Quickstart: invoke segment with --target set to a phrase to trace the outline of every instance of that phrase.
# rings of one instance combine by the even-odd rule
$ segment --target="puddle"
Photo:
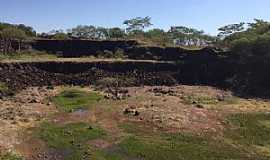
[[[71,113],[73,116],[85,117],[85,116],[89,115],[89,111],[86,109],[78,109]]]
[[[86,109],[77,109],[76,111],[69,113],[59,113],[54,116],[53,121],[58,123],[62,123],[77,122],[88,121],[90,117],[90,111]]]

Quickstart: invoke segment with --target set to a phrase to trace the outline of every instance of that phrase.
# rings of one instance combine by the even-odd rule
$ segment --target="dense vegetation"
[[[0,23],[0,39],[4,46],[2,51],[5,53],[12,51],[11,41],[17,41],[19,46],[17,51],[20,51],[20,47],[22,42],[28,39],[37,38],[46,38],[63,40],[70,39],[81,39],[104,40],[133,39],[138,40],[147,44],[163,46],[170,46],[175,45],[179,46],[194,47],[215,46],[220,48],[232,50],[236,54],[248,56],[254,55],[267,56],[269,48],[270,34],[269,35],[270,23],[266,21],[257,19],[251,23],[246,23],[232,24],[219,28],[219,34],[216,36],[212,36],[204,33],[204,31],[183,26],[173,26],[167,31],[157,28],[147,29],[153,25],[150,17],[138,17],[124,21],[125,28],[113,27],[111,28],[99,27],[91,25],[79,25],[66,31],[61,29],[57,30],[53,30],[47,33],[43,33],[37,34],[35,30],[32,27],[21,24],[17,25],[5,23]]]

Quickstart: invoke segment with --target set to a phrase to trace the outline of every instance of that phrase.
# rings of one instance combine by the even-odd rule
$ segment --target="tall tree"
[[[109,28],[108,31],[108,35],[110,39],[120,39],[125,37],[125,33],[124,30],[120,29],[122,28],[114,27],[116,28]]]
[[[201,47],[206,45],[214,39],[210,36],[204,33],[204,31],[191,28],[183,26],[174,26],[176,27],[171,27],[171,28],[168,32],[170,38],[174,43],[175,44],[183,46],[196,46]]]
[[[218,37],[224,38],[225,37],[235,33],[241,32],[245,29],[245,25],[244,27],[245,23],[243,22],[236,24],[232,24],[224,26],[218,29],[218,31],[220,31],[220,33],[218,35]]]
[[[96,37],[96,30],[95,26],[89,25],[91,26],[83,25],[78,25],[77,27],[70,29],[72,30],[67,31],[74,37],[82,39],[95,39]]]
[[[4,43],[4,53],[9,53],[11,51],[12,47],[12,42],[17,41],[18,43],[18,49],[20,53],[22,41],[26,39],[27,37],[27,36],[23,30],[13,27],[9,27],[4,29],[1,32],[1,36],[0,36],[2,40]]]
[[[149,26],[154,25],[151,22],[151,17],[147,17],[149,16],[142,18],[143,17],[132,18],[134,19],[126,20],[122,23],[127,26],[126,29],[126,30],[129,34],[131,32],[142,31],[146,28],[151,27]]]

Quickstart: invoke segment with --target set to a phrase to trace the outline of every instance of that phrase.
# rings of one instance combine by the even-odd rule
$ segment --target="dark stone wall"
[[[159,47],[144,46],[140,46],[136,41],[103,41],[81,40],[37,40],[31,43],[33,49],[44,51],[53,54],[58,54],[64,57],[71,57],[94,56],[98,56],[98,54],[104,52],[105,50],[110,51],[114,53],[119,49],[123,50],[125,55],[128,59],[145,60],[170,60],[174,61],[180,59],[184,57],[188,54],[204,54],[202,53],[216,54],[212,49],[206,48],[199,50],[187,50],[177,47],[169,47],[165,48]]]
[[[88,56],[92,55],[95,56],[97,55],[96,51],[101,51],[108,50],[114,52],[119,48],[126,50],[138,44],[137,43],[136,41],[103,41],[83,40],[35,40],[35,41],[31,43],[33,49],[44,51],[46,51],[53,54],[60,54],[65,57],[75,57]]]
[[[191,55],[180,61],[176,62],[141,61],[104,61],[82,62],[55,62],[57,61],[39,62],[0,63],[0,81],[6,82],[11,87],[15,89],[21,89],[30,86],[62,85],[68,84],[69,85],[89,85],[94,84],[97,80],[110,77],[122,79],[133,79],[134,81],[133,86],[150,85],[173,85],[177,84],[204,85],[211,85],[225,88],[230,87],[230,83],[226,83],[226,79],[234,75],[230,67],[224,67],[226,66],[230,66],[226,60],[211,54],[205,54],[203,55]]]
[[[178,69],[175,64],[171,63],[164,63],[142,62],[109,62],[103,61],[105,62],[32,62],[10,63],[0,63],[0,81],[7,83],[10,87],[16,90],[32,86],[62,85],[89,85],[94,84],[99,79],[111,77],[125,80],[126,79],[130,79],[134,80],[133,86],[148,85],[173,85],[177,83],[175,79],[174,74]]]
[[[268,69],[270,65],[267,61],[252,59],[245,63],[241,63],[233,57],[217,56],[209,54],[190,55],[179,61],[173,62],[133,61],[123,61],[73,62],[55,62],[57,61],[40,62],[0,63],[0,81],[5,82],[12,88],[16,90],[31,86],[64,85],[90,85],[94,84],[101,79],[111,77],[126,81],[130,79],[134,80],[132,84],[127,84],[128,86],[155,85],[174,85],[178,84],[197,85],[208,85],[225,89],[230,89],[236,94],[243,96],[269,97],[270,93],[270,74]]]

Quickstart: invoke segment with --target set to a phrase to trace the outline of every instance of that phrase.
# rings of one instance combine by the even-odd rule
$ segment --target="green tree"
[[[151,22],[151,17],[147,17],[149,16],[142,18],[143,17],[138,17],[128,20],[126,20],[122,23],[127,26],[126,29],[127,32],[129,33],[133,33],[137,31],[142,31],[146,28],[151,27],[149,26],[154,25]]]
[[[183,46],[197,46],[199,47],[204,46],[213,41],[214,41],[215,38],[204,33],[204,31],[191,28],[183,26],[173,26],[175,27],[171,27],[171,28],[168,32],[168,34],[170,38],[174,43],[175,44]]]
[[[145,37],[147,38],[154,43],[159,45],[166,46],[169,41],[167,34],[164,30],[160,29],[159,29],[155,28],[157,29],[152,29],[146,32],[145,33]]]
[[[100,40],[104,40],[109,38],[109,29],[102,27],[97,27],[90,25],[91,26],[84,25],[80,25],[76,27],[69,30],[68,31],[68,35],[81,39],[85,39]]]
[[[107,28],[101,27],[97,27],[95,31],[95,38],[101,40],[103,40],[108,39],[109,35],[109,32]]]
[[[56,33],[53,37],[54,39],[59,40],[68,40],[69,38],[69,36],[65,33]]]
[[[70,29],[72,30],[67,31],[74,37],[82,39],[95,39],[96,37],[96,27],[91,25],[90,26],[84,25],[78,25],[77,27]]]
[[[36,36],[36,32],[32,27],[24,25],[25,24],[18,24],[20,25],[5,23],[0,23],[0,31],[7,28],[13,27],[21,30],[25,32],[25,34],[29,37],[34,37]]]
[[[108,31],[108,35],[110,39],[120,39],[125,37],[125,33],[124,30],[120,29],[122,28],[115,27],[113,28],[109,28]]]
[[[45,33],[46,34],[42,33],[41,36],[47,37],[45,36],[52,38],[52,39],[61,40],[65,40],[69,39],[69,35],[65,33],[62,29],[58,29],[60,30],[52,30],[48,33],[47,34]]]
[[[217,30],[221,32],[218,34],[218,37],[224,38],[225,37],[238,32],[242,32],[245,28],[244,26],[245,24],[246,23],[242,22],[238,24],[230,24],[222,27]]]
[[[36,32],[32,27],[24,25],[25,24],[20,24],[16,26],[15,27],[25,32],[25,34],[29,37],[36,37]]]
[[[244,58],[245,57],[255,56],[260,57],[266,57],[264,58],[270,57],[270,46],[269,48],[270,40],[270,23],[266,21],[255,19],[253,23],[248,23],[248,27],[247,29],[240,32],[236,32],[226,37],[223,41],[228,46],[232,52],[239,55]]]
[[[23,41],[24,40],[28,37],[27,36],[23,30],[13,27],[9,27],[4,29],[1,31],[1,36],[0,36],[2,40],[4,43],[4,53],[8,53],[13,49],[15,49],[12,46],[12,42],[17,41],[18,43],[18,50],[20,53],[21,49],[21,45]]]

